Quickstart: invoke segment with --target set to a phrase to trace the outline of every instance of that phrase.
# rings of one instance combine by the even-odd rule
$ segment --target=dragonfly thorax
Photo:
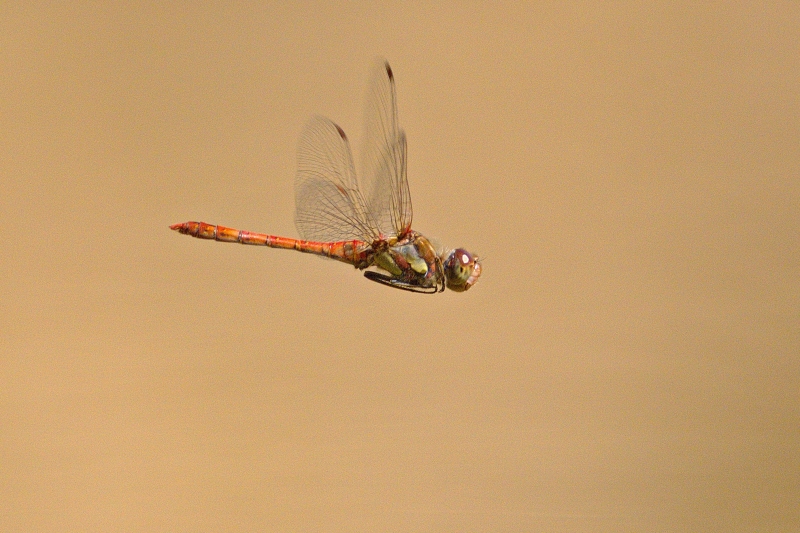
[[[445,280],[441,260],[436,253],[434,248],[427,238],[415,232],[411,231],[400,240],[392,241],[379,241],[373,244],[373,253],[370,264],[388,273],[388,277],[373,273],[366,273],[367,277],[385,284],[417,292],[438,292],[444,290]]]

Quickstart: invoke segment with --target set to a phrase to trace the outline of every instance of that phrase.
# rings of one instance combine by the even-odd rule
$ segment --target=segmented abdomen
[[[182,234],[189,235],[196,238],[252,245],[260,245],[274,248],[293,249],[298,251],[327,257],[351,264],[359,268],[366,268],[369,264],[369,250],[365,242],[357,240],[333,242],[324,242],[308,241],[240,230],[223,226],[209,224],[202,222],[190,221],[169,226],[170,228]]]

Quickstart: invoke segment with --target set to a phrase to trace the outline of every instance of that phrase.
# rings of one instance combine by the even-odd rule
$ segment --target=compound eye
[[[459,260],[462,267],[470,266],[475,262],[471,254],[465,250],[461,249],[456,249],[456,256]]]

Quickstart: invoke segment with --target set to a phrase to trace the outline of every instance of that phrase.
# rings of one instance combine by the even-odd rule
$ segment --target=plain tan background
[[[534,3],[377,5],[373,2],[276,7],[260,1],[229,6],[72,3],[56,6],[4,3],[0,8],[0,228],[0,531],[438,531],[798,531],[800,524],[800,2],[697,7],[694,2],[655,5]],[[415,295],[378,286],[347,266],[295,253],[199,241],[168,231],[168,224],[194,219],[293,237],[295,148],[300,130],[312,112],[332,117],[350,134],[357,156],[369,65],[381,54],[396,71],[401,123],[407,130],[415,228],[452,246],[463,246],[486,257],[482,280],[468,294]]]

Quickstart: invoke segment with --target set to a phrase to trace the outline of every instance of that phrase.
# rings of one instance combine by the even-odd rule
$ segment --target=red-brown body
[[[310,241],[251,232],[200,222],[191,221],[169,226],[180,233],[202,239],[288,249],[335,259],[352,265],[361,270],[374,267],[384,272],[367,271],[364,276],[373,281],[410,291],[434,293],[444,291],[448,279],[452,289],[458,292],[466,290],[471,286],[480,274],[480,266],[466,251],[459,249],[444,257],[439,257],[426,237],[410,229],[402,239],[378,240],[370,243],[360,240],[329,242]],[[468,273],[456,272],[455,266],[468,269]],[[467,279],[474,269],[475,277]],[[452,258],[460,258],[461,264]]]
[[[196,238],[251,245],[259,245],[273,248],[290,249],[334,259],[350,264],[360,269],[366,268],[370,263],[370,252],[368,244],[358,240],[334,242],[319,242],[302,240],[240,230],[218,225],[213,225],[202,222],[191,221],[172,225],[170,228],[183,234],[192,236]]]

